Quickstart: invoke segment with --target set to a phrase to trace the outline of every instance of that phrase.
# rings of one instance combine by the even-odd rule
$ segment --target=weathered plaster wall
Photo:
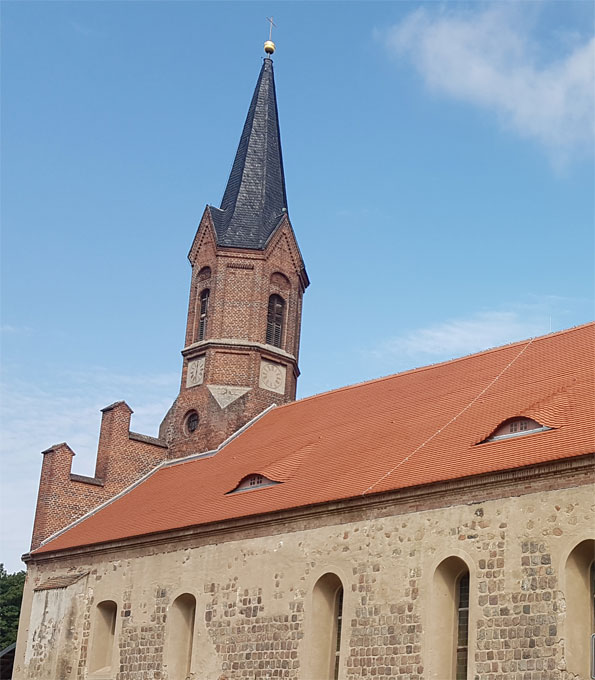
[[[332,515],[308,529],[308,519],[297,520],[274,535],[259,535],[259,531],[202,536],[198,533],[175,542],[123,548],[91,557],[75,556],[30,565],[14,674],[14,679],[93,678],[86,671],[87,648],[96,603],[107,599],[117,601],[118,611],[113,667],[108,677],[118,680],[171,679],[163,660],[167,650],[168,609],[179,594],[192,593],[197,601],[191,678],[297,678],[313,680],[307,668],[313,647],[311,614],[312,590],[319,577],[330,571],[341,577],[345,591],[340,678],[400,678],[411,680],[440,677],[433,665],[432,621],[437,615],[432,595],[432,577],[439,562],[454,554],[468,563],[470,574],[470,677],[485,680],[573,680],[579,676],[565,672],[565,638],[569,629],[565,608],[564,567],[568,554],[581,541],[595,537],[595,486],[584,485],[468,504],[459,503],[404,512],[397,502],[388,516],[344,522]],[[49,598],[42,613],[31,597],[31,588],[53,575],[90,571],[89,577]]]

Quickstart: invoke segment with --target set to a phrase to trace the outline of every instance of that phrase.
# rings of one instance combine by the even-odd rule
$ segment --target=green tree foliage
[[[23,590],[25,579],[25,572],[21,571],[13,574],[8,574],[5,569],[3,564],[0,562],[0,650],[16,641],[20,610]]]

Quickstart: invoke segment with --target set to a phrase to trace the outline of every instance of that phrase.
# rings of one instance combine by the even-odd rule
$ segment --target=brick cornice
[[[186,358],[191,358],[203,354],[207,349],[216,348],[255,350],[264,356],[269,356],[297,366],[297,360],[295,356],[275,346],[248,340],[229,338],[214,338],[190,344],[180,352]]]

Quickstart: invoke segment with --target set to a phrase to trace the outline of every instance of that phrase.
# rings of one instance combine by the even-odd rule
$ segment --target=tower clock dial
[[[286,370],[286,366],[263,360],[261,364],[259,386],[263,388],[280,394],[284,394],[285,390]]]
[[[203,356],[188,362],[188,366],[186,386],[189,387],[202,384],[204,377],[204,373],[205,357]]]

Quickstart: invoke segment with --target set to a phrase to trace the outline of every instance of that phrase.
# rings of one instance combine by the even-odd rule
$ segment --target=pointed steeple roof
[[[210,207],[219,245],[242,248],[263,249],[271,235],[287,212],[287,203],[272,60],[267,56],[264,60],[248,112],[236,155],[220,208]]]

